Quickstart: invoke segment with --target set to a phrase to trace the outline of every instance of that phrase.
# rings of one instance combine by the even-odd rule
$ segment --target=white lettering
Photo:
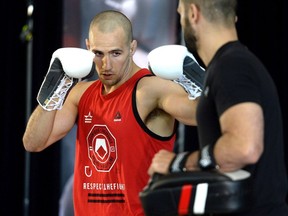
[[[84,182],[83,185],[83,190],[125,190],[125,184],[119,183],[102,183],[88,182]]]

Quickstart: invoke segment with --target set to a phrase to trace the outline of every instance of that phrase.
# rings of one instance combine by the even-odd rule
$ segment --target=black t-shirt
[[[281,110],[276,88],[269,74],[261,62],[248,49],[237,41],[229,42],[219,49],[207,68],[204,88],[197,110],[198,133],[200,147],[209,144],[214,144],[221,135],[219,119],[222,113],[230,107],[239,103],[246,102],[254,102],[258,104],[262,107],[264,115],[264,152],[257,164],[248,166],[243,168],[252,173],[253,183],[253,196],[252,211],[240,215],[279,216],[288,215],[288,209],[285,205],[285,201],[287,190],[286,167],[285,169]]]

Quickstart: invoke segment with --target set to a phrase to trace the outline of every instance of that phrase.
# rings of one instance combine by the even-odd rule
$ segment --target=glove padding
[[[50,66],[43,82],[41,86],[37,96],[37,100],[40,106],[47,111],[58,110],[62,108],[64,102],[69,92],[74,85],[81,80],[86,79],[92,76],[95,72],[95,67],[93,62],[94,54],[87,50],[79,48],[74,48],[61,48],[56,50],[53,54],[50,62]]]
[[[165,79],[173,80],[184,88],[188,94],[189,99],[193,100],[201,95],[202,90],[204,81],[205,71],[198,63],[194,56],[190,53],[188,51],[186,47],[181,45],[165,45],[157,48],[151,51],[147,56],[148,60],[148,66],[152,73],[155,75]]]

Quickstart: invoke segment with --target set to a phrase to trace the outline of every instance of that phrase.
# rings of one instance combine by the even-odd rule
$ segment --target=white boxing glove
[[[184,59],[187,55],[187,49],[185,46],[177,45],[164,45],[166,46],[161,46],[152,50],[153,51],[149,52],[147,57],[148,59],[149,68],[153,74],[162,78],[171,80],[178,79],[183,73],[183,63]]]
[[[48,71],[41,86],[37,96],[37,100],[40,106],[45,110],[50,111],[62,108],[64,102],[69,92],[74,85],[81,80],[86,79],[92,76],[95,72],[95,68],[93,60],[95,55],[90,51],[84,49],[71,47],[57,49],[54,53],[53,53]]]
[[[85,49],[72,47],[69,47],[65,48],[61,48],[56,50],[52,55],[51,61],[50,64],[51,65],[55,59],[55,57],[59,59],[62,65],[64,72],[69,76],[73,78],[83,79],[83,78],[88,76],[91,71],[95,54],[92,52]]]
[[[152,73],[162,78],[172,80],[180,85],[187,91],[189,99],[193,100],[201,95],[204,79],[205,71],[198,63],[194,56],[189,52],[185,46],[179,45],[165,45],[157,48],[151,51],[147,56],[148,60],[148,66]]]

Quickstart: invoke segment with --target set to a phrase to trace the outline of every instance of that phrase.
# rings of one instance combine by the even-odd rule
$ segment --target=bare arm
[[[176,119],[184,124],[191,125],[196,125],[196,117],[195,119],[196,112],[196,108],[199,100],[189,100],[187,92],[178,84],[170,80],[166,80],[158,77],[151,77],[143,78],[139,84],[138,88],[141,92],[141,94],[145,94],[145,96],[140,95],[142,106],[146,109],[144,113],[150,113],[152,109],[156,109],[157,108],[162,110],[169,114],[171,117]],[[146,104],[143,104],[143,97],[144,99]]]
[[[264,147],[264,125],[262,109],[258,104],[254,103],[242,103],[227,109],[220,118],[220,123],[222,132],[222,136],[218,140],[215,146],[214,152],[216,160],[220,167],[224,171],[231,171],[242,168],[247,165],[256,163],[259,159],[263,151]]]
[[[198,99],[193,100],[189,100],[187,92],[180,86],[177,84],[173,82],[171,82],[167,87],[171,89],[172,90],[173,89],[172,93],[166,92],[164,91],[159,101],[159,107],[168,113],[180,122],[181,122],[186,125],[197,125],[196,120],[196,110],[198,103]]]
[[[220,118],[220,122],[222,135],[217,141],[214,148],[214,156],[218,165],[219,165],[221,171],[227,172],[230,171],[234,171],[242,168],[247,165],[256,163],[259,159],[264,149],[264,126],[262,109],[257,103],[241,103],[230,108],[224,112]],[[197,166],[199,152],[194,152],[188,159],[186,166],[189,170],[199,169]]]
[[[78,103],[82,94],[89,85],[84,82],[78,83],[82,79],[86,79],[95,72],[93,61],[95,55],[90,51],[79,48],[68,47],[70,48],[61,48],[53,52],[49,67],[38,93],[37,98],[39,105],[34,111],[30,117],[27,124],[26,130],[23,137],[23,142],[24,146],[27,151],[41,151],[66,135],[75,123],[78,111]]]
[[[40,105],[38,105],[30,117],[23,137],[23,142],[24,146],[27,151],[40,151],[49,146],[48,140],[53,128],[54,121],[56,114],[57,111],[53,111],[49,112],[44,110]]]
[[[259,159],[263,151],[264,146],[263,141],[263,129],[264,131],[263,115],[261,107],[257,104],[253,103],[241,103],[230,108],[221,115],[220,120],[222,135],[217,141],[214,150],[214,156],[218,165],[220,166],[220,170],[226,172],[240,169],[247,165],[256,163]],[[169,166],[175,154],[164,150],[162,150],[156,154],[149,169],[148,173],[151,175],[156,172],[167,174]],[[191,171],[199,169],[198,164],[199,152],[195,150],[189,157],[186,163],[186,168]]]
[[[26,150],[29,151],[35,152],[41,151],[62,138],[67,134],[74,125],[77,115],[77,106],[80,95],[81,90],[79,91],[78,84],[73,88],[68,96],[62,109],[55,111],[45,111],[42,107],[38,105],[30,117],[27,124],[26,130],[23,137],[23,143]]]

